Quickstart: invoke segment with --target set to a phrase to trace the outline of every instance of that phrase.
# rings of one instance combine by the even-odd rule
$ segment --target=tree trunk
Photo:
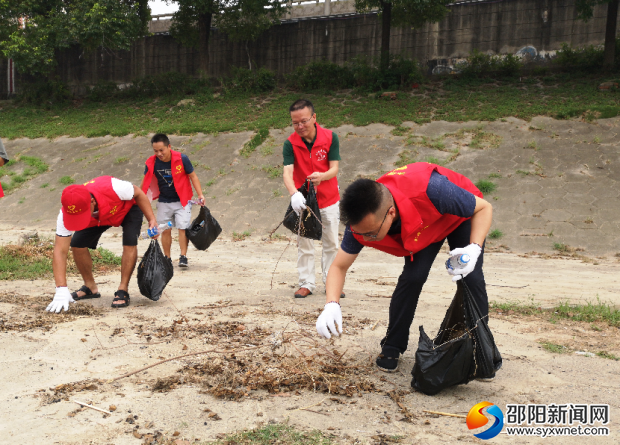
[[[209,41],[212,18],[212,13],[200,13],[198,16],[199,40],[199,72],[201,77],[208,77],[209,57]]]
[[[392,8],[392,3],[381,0],[382,16],[382,28],[381,51],[381,64],[380,68],[383,70],[387,69],[389,65],[390,43],[391,16]]]
[[[614,64],[616,41],[617,22],[619,5],[620,0],[611,0],[608,5],[605,40],[604,61],[604,67],[607,69],[611,69]]]

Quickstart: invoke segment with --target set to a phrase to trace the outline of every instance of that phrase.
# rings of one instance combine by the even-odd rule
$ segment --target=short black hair
[[[368,214],[377,212],[381,207],[384,200],[383,186],[373,180],[361,178],[355,181],[348,186],[344,193],[340,203],[341,222],[345,225],[355,225],[361,222]]]
[[[151,145],[155,143],[163,142],[164,143],[166,147],[170,145],[170,143],[169,139],[167,135],[163,133],[156,133],[151,139]]]
[[[291,112],[304,109],[305,108],[309,108],[311,111],[312,116],[315,112],[314,106],[313,106],[312,102],[306,99],[299,99],[292,104],[289,109],[289,112]]]

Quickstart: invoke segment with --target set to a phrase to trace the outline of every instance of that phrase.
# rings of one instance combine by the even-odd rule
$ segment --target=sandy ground
[[[613,360],[570,353],[553,355],[540,347],[541,340],[566,345],[574,351],[606,351],[620,356],[620,329],[600,325],[563,321],[554,323],[538,318],[492,312],[490,324],[505,362],[492,383],[474,381],[430,397],[410,390],[410,375],[418,339],[418,326],[422,324],[431,335],[436,331],[456,289],[442,267],[442,261],[436,261],[424,290],[411,331],[409,350],[403,355],[398,373],[382,374],[370,365],[385,331],[389,298],[402,266],[401,260],[370,249],[363,251],[348,277],[343,304],[345,334],[334,341],[319,340],[313,324],[324,302],[324,287],[305,300],[294,300],[296,248],[285,241],[266,242],[255,237],[237,243],[224,236],[205,253],[189,248],[190,269],[176,271],[161,300],[155,303],[139,295],[135,274],[130,284],[131,307],[119,311],[109,308],[119,275],[98,276],[102,298],[77,305],[94,305],[94,315],[40,317],[55,288],[51,280],[0,282],[0,317],[3,323],[20,321],[31,327],[0,332],[2,348],[0,389],[0,444],[142,444],[149,434],[159,434],[180,444],[218,439],[219,435],[276,422],[287,422],[303,430],[318,429],[334,435],[338,443],[388,443],[389,437],[400,436],[403,443],[436,444],[477,442],[461,418],[435,416],[422,412],[426,409],[465,415],[474,404],[487,400],[504,409],[507,403],[603,403],[612,406],[609,438],[536,438],[499,436],[491,441],[499,443],[620,443],[617,418],[620,406],[620,366]],[[272,360],[311,351],[339,355],[345,353],[344,364],[359,366],[358,381],[372,384],[369,390],[354,389],[351,397],[300,388],[273,393],[242,387],[240,401],[213,397],[199,379],[178,380],[169,392],[152,391],[157,379],[188,375],[177,370],[213,366],[232,354],[236,350],[237,360]],[[491,302],[519,301],[549,307],[563,300],[579,304],[598,299],[620,305],[620,263],[615,259],[602,259],[596,264],[573,259],[548,259],[504,253],[487,253],[484,268]],[[215,348],[220,351],[173,360],[125,378],[113,379],[164,359]],[[109,417],[90,409],[80,410],[74,399],[106,409],[113,405],[117,408]],[[120,254],[120,240],[111,233],[102,237],[102,246]],[[0,245],[17,241],[23,230],[1,230]],[[234,328],[230,336],[194,327],[212,327],[219,323]],[[301,340],[266,349],[287,337]],[[81,282],[75,277],[69,279],[69,288],[78,288]],[[70,391],[59,385],[82,381]],[[399,396],[404,411],[388,394]],[[140,254],[146,250],[147,242],[140,242]],[[414,418],[406,422],[406,411]]]

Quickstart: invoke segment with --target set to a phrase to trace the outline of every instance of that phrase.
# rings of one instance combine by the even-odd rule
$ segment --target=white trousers
[[[320,210],[323,227],[322,234],[322,255],[321,262],[323,283],[326,283],[327,274],[338,250],[338,232],[340,216],[339,207],[339,202]],[[297,266],[299,274],[299,286],[314,292],[316,287],[316,276],[314,254],[314,240],[303,237],[298,237],[298,257]]]

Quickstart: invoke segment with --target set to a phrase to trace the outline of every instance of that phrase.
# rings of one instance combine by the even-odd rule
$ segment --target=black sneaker
[[[399,359],[400,354],[397,349],[386,347],[384,347],[381,354],[376,358],[376,364],[379,369],[385,372],[393,372],[398,369]]]
[[[182,255],[181,255],[179,259],[179,267],[186,268],[188,267],[188,261],[186,256]]]

